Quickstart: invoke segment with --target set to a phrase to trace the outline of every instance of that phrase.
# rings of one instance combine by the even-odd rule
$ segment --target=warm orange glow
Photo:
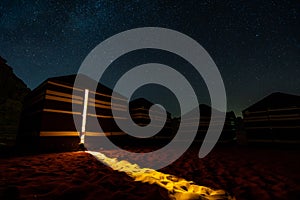
[[[108,109],[112,109],[122,111],[126,111],[126,109],[121,108],[113,106],[109,106],[101,104],[94,103],[90,103],[89,101],[88,106],[90,106],[99,108]]]
[[[85,91],[82,89],[77,88],[62,84],[56,83],[57,82],[48,81],[48,83],[53,85],[62,87],[74,90],[81,91]]]
[[[103,133],[97,132],[85,132],[85,136],[95,136],[99,137],[104,136],[114,136],[121,135],[125,135],[125,134],[124,132],[120,132],[114,131],[116,132],[101,132]]]
[[[105,115],[101,115],[91,114],[87,114],[88,116],[100,118],[113,119],[122,119],[126,120],[128,118],[122,117],[111,116]]]
[[[80,104],[81,106],[82,102],[82,101],[77,100],[73,100],[73,102],[71,98],[66,98],[60,97],[49,95],[45,95],[45,99],[50,100],[65,102],[70,103]]]
[[[60,113],[67,114],[78,115],[82,114],[79,112],[65,111],[63,110],[49,109],[43,109],[44,112],[49,112]]]
[[[41,131],[40,134],[41,137],[48,136],[79,136],[79,132],[71,131]]]
[[[90,91],[91,93],[102,96],[111,98],[123,101],[127,101],[127,99],[122,98],[113,96],[111,95],[106,94],[93,91]]]
[[[96,157],[97,159],[106,164],[115,170],[127,173],[131,177],[138,181],[151,184],[155,184],[168,190],[170,199],[182,200],[199,199],[215,200],[228,199],[236,199],[230,196],[223,190],[214,190],[210,188],[204,186],[200,186],[195,184],[191,181],[186,180],[169,174],[165,174],[149,168],[140,168],[137,164],[133,164],[125,160],[119,161],[115,158],[110,158],[99,152],[86,151]]]
[[[59,92],[51,90],[46,90],[46,94],[58,96],[62,97],[71,98],[79,100],[83,100],[83,98],[81,96],[69,94],[67,93]]]

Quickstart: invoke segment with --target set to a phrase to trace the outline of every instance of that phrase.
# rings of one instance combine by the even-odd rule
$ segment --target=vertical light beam
[[[86,128],[86,122],[87,110],[88,102],[89,90],[87,89],[85,89],[84,94],[83,112],[82,113],[82,124],[81,128],[80,143],[83,144],[84,144],[84,140]]]

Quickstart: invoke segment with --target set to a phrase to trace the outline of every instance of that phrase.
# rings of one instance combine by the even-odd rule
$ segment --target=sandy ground
[[[189,151],[176,162],[172,165],[162,170],[167,172],[171,171],[179,176],[193,181],[199,184],[214,188],[221,188],[232,194],[238,199],[300,199],[300,150],[285,150],[242,148],[228,147],[226,148],[216,148],[206,157],[202,159],[196,159],[197,152]],[[182,165],[182,170],[178,167]],[[196,158],[191,160],[188,158]]]
[[[136,182],[125,173],[115,171],[99,162],[90,154],[83,152],[69,152],[67,153],[57,153],[23,156],[16,156],[8,158],[0,158],[0,165],[1,169],[0,174],[1,179],[0,184],[0,199],[169,199],[167,190],[156,185],[151,185],[146,183]],[[197,158],[197,149],[191,149],[182,156],[174,163],[167,167],[160,170],[159,171],[177,176],[194,182],[198,185],[202,185],[215,189],[223,189],[233,195],[238,199],[300,199],[300,150],[282,149],[283,150],[246,148],[238,147],[217,147],[208,156],[202,159]],[[122,155],[118,155],[117,151],[110,150],[104,151],[105,155],[122,159]]]

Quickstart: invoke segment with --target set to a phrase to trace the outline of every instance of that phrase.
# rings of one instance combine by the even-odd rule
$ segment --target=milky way
[[[300,2],[295,0],[261,1],[257,0],[247,1],[195,1],[143,1],[86,1],[82,0],[69,2],[65,1],[14,1],[5,0],[0,2],[0,56],[6,59],[17,75],[32,89],[49,77],[71,74],[76,73],[86,55],[98,44],[105,39],[119,32],[138,27],[152,26],[165,27],[179,31],[195,39],[208,51],[217,65],[223,77],[228,97],[228,106],[239,114],[241,110],[267,95],[273,92],[279,91],[300,95],[300,89]],[[168,63],[174,63],[172,56],[160,56],[156,51],[149,56],[144,55],[148,52],[143,52],[138,59],[123,59],[122,65],[133,65],[140,63],[148,62],[149,58]],[[202,91],[203,85],[200,77],[194,77],[193,71],[188,67],[184,67],[182,72],[194,82],[195,87]],[[123,68],[106,77],[107,85],[113,85],[113,78],[119,76]],[[180,66],[186,66],[182,62]]]

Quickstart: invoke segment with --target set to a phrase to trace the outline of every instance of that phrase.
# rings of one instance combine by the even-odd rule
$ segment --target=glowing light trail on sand
[[[200,186],[195,184],[191,181],[186,180],[169,174],[165,174],[149,168],[140,168],[137,164],[133,164],[125,160],[118,161],[116,158],[110,158],[99,152],[89,151],[85,151],[95,157],[95,158],[109,166],[113,169],[122,172],[124,172],[131,177],[136,181],[140,181],[140,182],[152,184],[156,184],[168,190],[169,195],[170,199],[183,200],[199,199],[216,200],[228,199],[229,200],[235,200],[235,198],[230,196],[223,190],[214,190],[210,188],[204,186]]]

